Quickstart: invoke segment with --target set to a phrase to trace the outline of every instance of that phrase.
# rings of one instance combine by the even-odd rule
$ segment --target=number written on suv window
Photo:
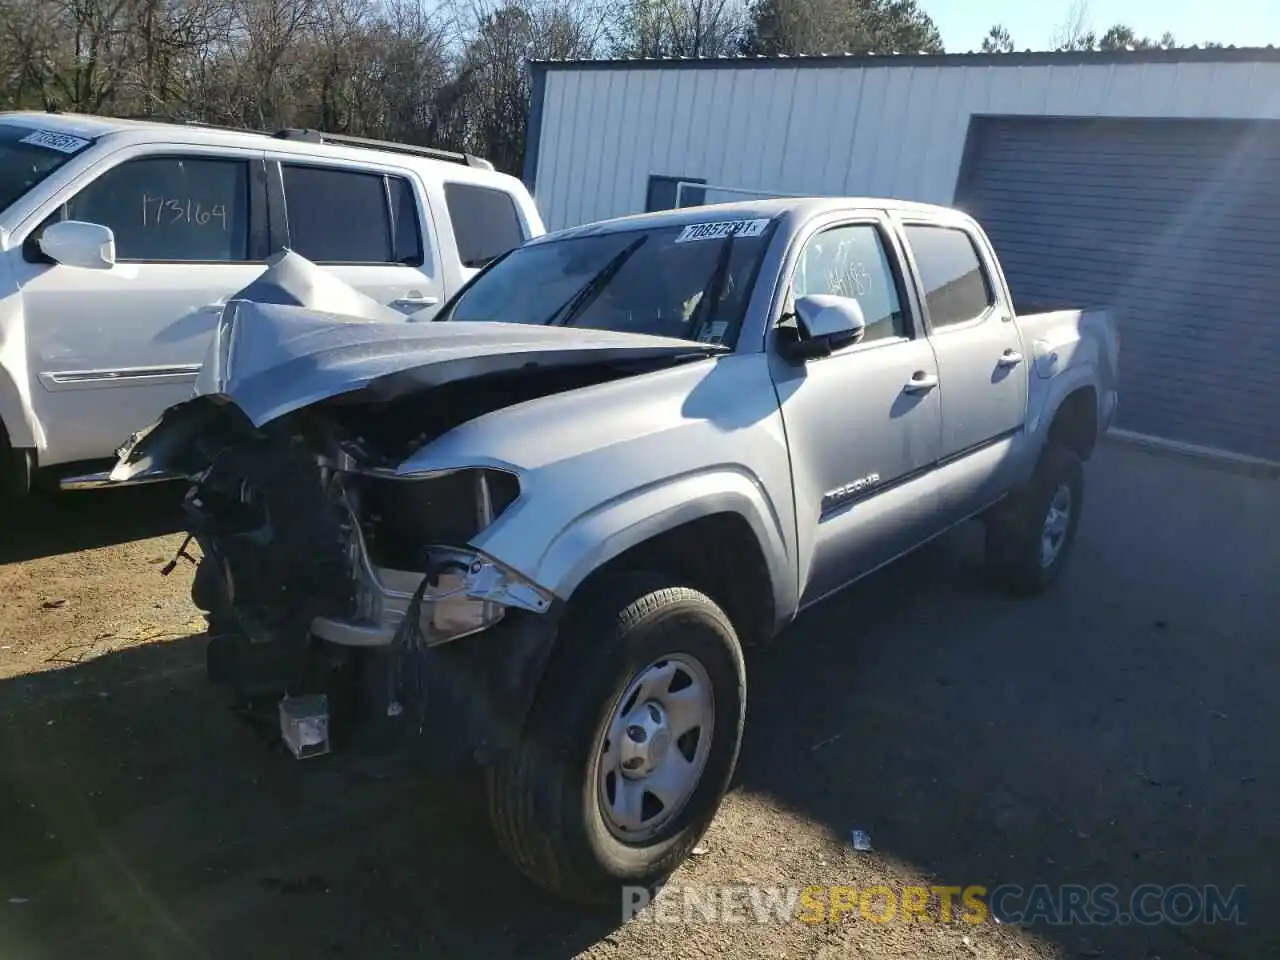
[[[66,204],[61,218],[95,223],[110,227],[115,236],[117,258],[127,261],[179,262],[244,262],[248,260],[248,166],[242,161],[198,158],[154,157],[127,161],[105,172]]]

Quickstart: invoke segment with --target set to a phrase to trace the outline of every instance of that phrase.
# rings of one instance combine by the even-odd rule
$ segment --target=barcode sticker
[[[769,219],[756,219],[754,220],[738,220],[698,223],[686,226],[675,239],[674,243],[681,243],[704,240],[722,239],[730,235],[737,237],[755,237],[761,235],[769,223]]]
[[[21,138],[19,142],[43,147],[67,154],[73,154],[89,145],[91,141],[70,135],[51,131],[37,130]]]

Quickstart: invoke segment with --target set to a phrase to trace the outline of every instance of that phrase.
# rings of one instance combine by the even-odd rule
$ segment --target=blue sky
[[[1213,40],[1235,46],[1280,46],[1280,0],[1114,0],[1088,0],[1088,16],[1094,30],[1100,34],[1117,22],[1128,24],[1139,34],[1157,38],[1167,30],[1186,45]],[[1045,49],[1057,26],[1066,18],[1071,6],[1070,0],[919,0],[919,5],[938,23],[947,51],[959,52],[978,49],[990,26],[1002,22],[1011,33],[1016,49]]]

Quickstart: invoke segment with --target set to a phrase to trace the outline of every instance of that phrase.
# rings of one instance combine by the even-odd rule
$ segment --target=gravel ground
[[[664,923],[574,912],[546,899],[515,874],[490,841],[480,791],[470,777],[412,774],[342,756],[300,764],[228,712],[202,682],[203,641],[189,600],[190,565],[159,575],[179,544],[175,490],[155,489],[79,495],[32,507],[0,531],[0,957],[527,957],[1116,958],[1271,957],[1280,955],[1280,926],[1267,909],[1279,853],[1280,758],[1274,745],[1280,680],[1280,485],[1108,444],[1088,470],[1088,503],[1075,558],[1059,587],[1038,601],[1012,602],[981,584],[975,531],[962,530],[809,613],[773,645],[750,654],[748,732],[735,785],[701,850],[674,878],[671,893],[722,887],[1115,884],[1124,896],[1138,883],[1247,886],[1246,925],[972,925],[960,919],[875,923],[855,913],[838,922]],[[869,831],[874,851],[854,851],[850,830]]]

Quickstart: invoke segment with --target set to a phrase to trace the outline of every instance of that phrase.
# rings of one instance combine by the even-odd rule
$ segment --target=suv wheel
[[[498,839],[524,873],[559,896],[583,903],[619,903],[622,885],[654,887],[678,867],[708,827],[727,788],[737,758],[745,711],[745,670],[738,638],[725,613],[705,595],[649,574],[627,574],[599,586],[569,608],[554,655],[517,746],[488,772],[490,811]]]
[[[0,509],[4,508],[5,504],[20,500],[30,492],[32,485],[35,465],[33,451],[28,449],[11,447],[4,426],[0,423]]]
[[[1074,543],[1083,504],[1083,470],[1078,456],[1068,448],[1054,445],[1046,448],[1029,486],[988,523],[986,535],[986,561],[988,569],[999,582],[1018,595],[1032,595],[1045,589],[1056,580],[1064,566]]]

